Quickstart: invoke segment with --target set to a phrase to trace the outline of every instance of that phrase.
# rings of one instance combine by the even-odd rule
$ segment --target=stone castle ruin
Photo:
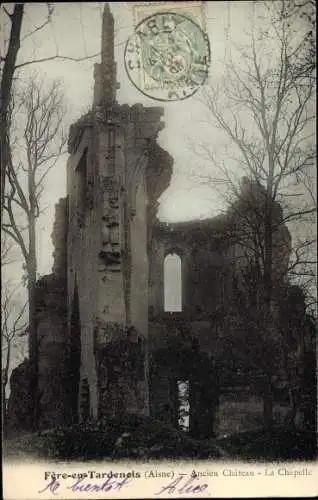
[[[37,287],[37,329],[38,351],[30,357],[37,360],[39,411],[39,427],[43,429],[93,418],[115,417],[125,412],[151,416],[178,426],[180,409],[179,388],[181,383],[187,384],[189,408],[189,430],[198,439],[213,436],[215,410],[218,404],[219,384],[217,361],[224,353],[224,339],[243,322],[238,310],[235,322],[226,312],[235,304],[234,286],[237,267],[245,264],[239,258],[240,248],[228,236],[238,210],[206,220],[167,224],[157,220],[158,198],[169,185],[173,169],[173,158],[156,143],[157,137],[163,126],[163,108],[121,105],[116,101],[116,65],[114,55],[114,20],[107,4],[103,15],[101,64],[95,64],[95,83],[93,109],[71,126],[68,145],[70,155],[67,166],[67,197],[60,200],[56,207],[56,217],[52,235],[55,250],[52,274],[40,278]],[[182,294],[180,311],[164,311],[164,261],[172,253],[181,261]],[[12,374],[8,417],[13,427],[27,427],[30,423],[21,408],[21,394],[25,387],[30,367],[27,361]],[[290,253],[290,234],[284,226],[280,226],[277,236],[279,242],[275,266],[283,282]],[[242,189],[253,193],[261,188],[245,180]]]

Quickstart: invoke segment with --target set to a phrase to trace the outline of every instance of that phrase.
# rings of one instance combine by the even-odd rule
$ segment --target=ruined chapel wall
[[[88,379],[92,414],[97,416],[97,380],[93,344],[95,318],[97,313],[98,273],[98,264],[97,257],[100,244],[100,231],[96,209],[90,206],[90,200],[81,198],[80,185],[80,178],[81,172],[77,169],[86,148],[88,152],[86,160],[86,182],[92,175],[93,167],[91,153],[92,146],[89,135],[85,134],[75,154],[70,157],[68,164],[68,191],[70,203],[69,214],[68,257],[68,300],[69,326],[74,304],[74,290],[77,285],[79,299],[81,351],[81,379]],[[87,186],[86,194],[90,194]]]
[[[147,194],[144,173],[141,171],[136,179],[136,187],[135,214],[132,218],[130,225],[131,237],[131,253],[132,257],[131,266],[131,322],[146,339],[148,335],[148,265],[147,242]]]
[[[149,304],[150,316],[156,316],[163,312],[164,308],[164,266],[165,250],[164,241],[156,237],[152,237],[151,247],[149,253]]]
[[[215,312],[222,304],[224,300],[224,281],[225,277],[224,272],[224,260],[222,255],[213,247],[213,243],[208,241],[204,244],[196,244],[192,251],[192,258],[190,270],[190,288],[192,291],[191,309],[193,314],[198,313],[200,314],[205,313],[210,314]]]
[[[148,332],[148,307],[147,208],[148,199],[145,178],[145,171],[147,164],[147,141],[142,135],[143,116],[141,108],[131,110],[127,107],[117,109],[117,114],[115,119],[116,129],[114,140],[116,148],[112,172],[106,162],[102,173],[102,157],[99,165],[101,174],[112,178],[111,182],[116,189],[117,197],[110,191],[101,194],[102,198],[101,209],[104,229],[102,243],[104,244],[106,233],[110,234],[109,244],[113,239],[117,227],[116,237],[118,244],[118,265],[105,261],[106,266],[101,271],[99,286],[99,297],[100,305],[104,304],[104,309],[98,306],[98,334],[95,340],[96,356],[99,372],[99,413],[102,418],[107,415],[114,416],[125,411],[141,414],[149,414],[148,393],[146,340]],[[136,330],[129,337],[126,328],[132,325]],[[135,123],[141,114],[140,123]],[[107,141],[107,133],[103,138]],[[132,362],[131,370],[127,370]]]
[[[166,256],[171,253],[176,253],[181,258],[182,288],[182,312],[192,318],[211,314],[220,307],[226,299],[225,295],[229,288],[228,283],[228,258],[226,252],[218,248],[211,235],[207,234],[206,238],[201,241],[196,239],[187,228],[180,230],[172,223],[165,228],[163,224],[155,233],[152,239],[150,257],[149,304],[151,308],[151,316],[156,316],[164,313],[164,261]]]
[[[52,307],[48,304],[45,310],[38,313],[38,328],[37,332],[38,338],[38,356],[39,360],[38,365],[39,414],[39,427],[42,429],[50,428],[57,425],[63,425],[65,422],[64,417],[66,400],[65,402],[66,371],[65,362],[66,340],[66,322],[64,316],[63,311],[55,309],[58,298],[52,293],[52,299],[54,303]]]

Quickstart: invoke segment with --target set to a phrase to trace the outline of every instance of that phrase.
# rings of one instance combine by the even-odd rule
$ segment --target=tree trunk
[[[36,318],[35,292],[36,286],[36,275],[33,271],[32,273],[29,265],[28,291],[29,313],[29,357],[31,362],[36,361],[37,359],[37,333],[36,329],[37,325]]]
[[[1,89],[0,93],[1,97],[0,114],[1,118],[0,137],[1,170],[1,216],[3,208],[5,187],[6,170],[8,162],[9,152],[9,141],[8,130],[9,126],[8,113],[10,103],[13,79],[13,78],[17,56],[20,46],[20,36],[24,10],[24,3],[20,3],[14,5],[14,10],[11,16],[11,28],[8,48],[4,64],[1,82]]]
[[[272,350],[273,343],[272,338],[275,333],[274,328],[272,314],[272,309],[271,305],[272,301],[271,294],[271,277],[265,277],[264,281],[265,289],[265,310],[263,311],[264,315],[264,353],[263,351],[264,359],[265,376],[266,378],[265,383],[263,407],[264,426],[269,427],[273,424],[273,397],[272,374],[275,370],[274,361],[275,354]]]
[[[269,146],[268,157],[269,155],[269,172],[267,182],[267,189],[265,202],[264,233],[264,274],[263,278],[264,306],[264,346],[271,345],[272,336],[274,333],[272,313],[272,293],[273,279],[272,275],[273,263],[273,186],[274,163],[271,152],[271,146]],[[264,396],[264,405],[263,409],[264,413],[264,423],[267,427],[272,425],[273,421],[273,392],[271,372],[273,368],[272,364],[273,360],[271,349],[265,348],[264,356],[265,366],[267,371],[266,378]]]
[[[36,305],[36,299],[35,301],[37,267],[36,254],[35,209],[31,200],[31,208],[29,218],[29,248],[28,271],[28,291],[29,313],[29,356],[32,368],[32,381],[31,385],[34,404],[34,415],[33,420],[34,426],[34,430],[38,430],[39,416],[38,373],[38,347],[37,328]]]

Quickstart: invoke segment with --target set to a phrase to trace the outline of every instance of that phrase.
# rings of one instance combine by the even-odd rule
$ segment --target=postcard
[[[315,137],[316,70],[315,6],[310,2],[254,1],[11,3],[1,5],[1,109],[2,387],[4,496],[5,500],[105,498],[226,498],[231,497],[314,496],[318,489],[317,444],[316,150]]]

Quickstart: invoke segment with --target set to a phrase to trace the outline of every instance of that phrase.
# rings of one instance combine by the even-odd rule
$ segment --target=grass
[[[119,420],[109,420],[103,423],[98,423],[93,421],[68,427],[59,428],[40,433],[7,440],[4,447],[4,457],[8,459],[24,459],[28,457],[41,459],[72,460],[131,459],[151,460],[156,459],[173,459],[177,458],[190,459],[220,459],[222,455],[216,446],[211,443],[197,441],[187,437],[184,433],[148,417],[139,417],[135,415],[125,415]]]

